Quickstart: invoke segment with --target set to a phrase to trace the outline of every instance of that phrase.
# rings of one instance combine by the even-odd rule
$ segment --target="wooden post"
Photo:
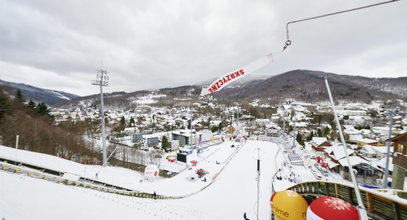
[[[330,196],[329,191],[328,183],[325,184],[326,188],[326,195],[329,196]]]
[[[349,201],[353,206],[354,202],[353,193],[353,188],[349,187],[347,187],[349,192],[349,197],[350,201]]]
[[[392,203],[394,215],[395,220],[401,220],[400,210],[397,203],[394,202]]]
[[[366,195],[367,209],[369,213],[372,213],[373,211],[372,197],[371,197],[370,193],[366,192],[365,193]]]
[[[334,187],[335,185],[335,193],[337,198],[341,198],[339,196],[339,191],[338,186],[335,182]]]

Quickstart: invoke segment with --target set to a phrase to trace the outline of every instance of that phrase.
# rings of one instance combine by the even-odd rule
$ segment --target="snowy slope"
[[[260,172],[260,196],[259,219],[270,219],[271,209],[269,204],[269,200],[271,195],[271,181],[272,177],[276,171],[273,158],[278,149],[277,145],[269,142],[253,141],[249,141],[223,171],[218,177],[214,184],[209,187],[202,192],[195,195],[179,201],[173,201],[178,204],[190,203],[195,207],[200,207],[200,209],[206,213],[218,213],[228,219],[243,219],[243,213],[247,213],[248,218],[255,219],[256,214],[257,194],[257,162],[256,158],[257,148],[261,148],[263,158],[261,159]]]
[[[256,162],[254,154],[258,147],[263,148],[264,156],[261,168],[260,197],[260,215],[263,219],[270,215],[269,199],[271,192],[271,177],[275,169],[272,160],[277,149],[275,144],[267,142],[248,141],[230,161],[216,178],[211,185],[201,191],[198,190],[206,185],[201,182],[191,182],[182,177],[167,179],[168,183],[164,184],[160,181],[144,184],[156,189],[158,193],[166,191],[170,192],[172,188],[179,190],[184,187],[188,189],[184,193],[198,189],[197,193],[184,199],[170,200],[156,200],[128,197],[105,193],[97,191],[59,184],[22,175],[12,174],[0,171],[0,218],[11,219],[128,219],[240,219],[245,211],[250,216],[254,217],[257,194],[256,171]],[[222,160],[230,154],[229,147],[217,151],[205,162],[212,161],[212,156]],[[210,173],[217,173],[217,168],[206,167]],[[128,180],[132,177],[126,178],[122,177],[122,181]],[[196,183],[197,187],[187,187]]]
[[[172,178],[140,182],[143,178],[142,174],[127,169],[115,167],[106,167],[101,170],[99,180],[121,186],[128,186],[135,190],[143,191],[151,193],[155,191],[161,195],[172,195],[183,196],[179,199],[157,200],[125,196],[62,184],[32,177],[22,174],[11,173],[0,169],[0,219],[35,219],[43,220],[60,219],[205,219],[243,219],[244,212],[251,219],[270,219],[271,210],[269,200],[272,193],[272,178],[279,168],[283,171],[277,175],[284,175],[283,179],[273,183],[277,191],[285,189],[293,185],[286,175],[294,172],[297,178],[303,181],[315,180],[311,172],[302,166],[290,166],[284,165],[287,159],[283,153],[283,143],[276,143],[261,141],[248,141],[239,147],[231,147],[231,143],[237,146],[237,142],[224,142],[212,148],[200,155],[192,155],[189,160],[195,159],[199,160],[198,166],[191,169],[186,169],[179,174]],[[85,176],[93,176],[101,167],[83,165],[46,155],[18,150],[6,147],[0,145],[0,158],[6,158],[48,167],[57,170],[63,170]],[[209,171],[206,183],[200,180],[192,181],[188,180],[189,176],[194,173],[195,168],[202,168]],[[259,152],[261,160],[259,185],[257,183],[257,163],[256,159]],[[389,198],[405,203],[401,198],[388,194]],[[257,214],[257,191],[259,186],[259,211]],[[335,176],[328,176],[327,181],[335,181]],[[344,184],[348,181],[336,179]]]

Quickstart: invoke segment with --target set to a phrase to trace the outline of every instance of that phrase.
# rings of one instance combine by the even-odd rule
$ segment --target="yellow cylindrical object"
[[[279,192],[274,196],[272,204],[273,213],[277,218],[279,220],[306,220],[306,213],[308,205],[305,199],[299,194],[293,191],[289,190],[285,190]]]

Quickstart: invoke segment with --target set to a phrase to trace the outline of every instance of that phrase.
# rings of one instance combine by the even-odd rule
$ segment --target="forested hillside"
[[[89,162],[98,163],[100,157],[99,153],[94,152],[82,137],[80,132],[76,129],[77,133],[72,127],[54,125],[52,117],[48,113],[48,107],[43,103],[36,104],[31,101],[28,104],[24,104],[24,98],[18,91],[14,98],[10,98],[0,87],[0,134],[3,145],[14,147],[16,143],[16,135],[19,135],[19,141],[18,148],[38,152],[49,154],[79,162]]]

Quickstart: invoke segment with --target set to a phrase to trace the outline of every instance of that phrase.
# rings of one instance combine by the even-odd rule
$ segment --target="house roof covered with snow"
[[[328,167],[331,169],[339,165],[340,164],[333,161],[331,160],[333,159],[327,158],[326,157],[325,162],[328,163]]]
[[[370,162],[358,156],[351,156],[349,157],[350,163],[353,166],[359,165],[357,164],[365,163],[370,164]],[[348,161],[347,163],[346,157],[341,159],[340,158],[339,162],[341,166],[348,166]]]
[[[339,160],[345,157],[346,155],[343,149],[342,145],[335,145],[326,149],[325,150],[330,156],[331,157],[335,160]],[[346,148],[347,155],[350,155],[354,153],[354,150]]]
[[[386,165],[386,160],[387,158],[385,157],[380,160],[373,162],[371,163],[375,166],[382,169],[385,169]],[[391,156],[389,159],[389,170],[393,170],[393,164]]]
[[[329,145],[326,146],[330,146],[330,145],[328,141],[326,137],[313,137],[312,140],[314,147],[320,146],[321,145],[325,143],[325,144],[329,144]]]

